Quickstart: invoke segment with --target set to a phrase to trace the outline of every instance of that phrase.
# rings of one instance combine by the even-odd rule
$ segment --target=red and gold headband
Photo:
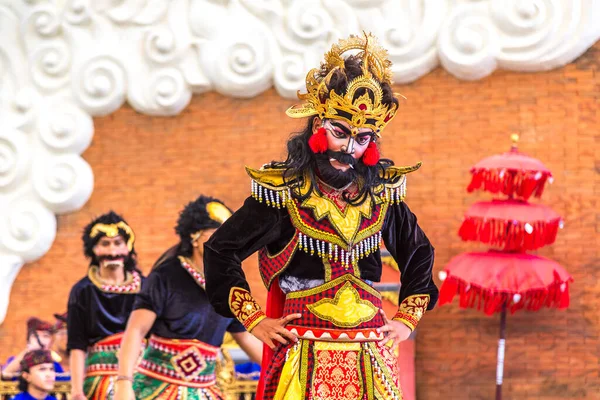
[[[117,223],[113,224],[107,224],[99,223],[94,225],[90,233],[90,237],[94,238],[103,232],[108,238],[113,238],[119,235],[119,228],[126,233],[128,237],[127,244],[128,249],[131,253],[135,240],[135,236],[132,229],[123,221]]]

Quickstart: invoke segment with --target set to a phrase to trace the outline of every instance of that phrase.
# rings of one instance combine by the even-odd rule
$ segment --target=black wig
[[[185,256],[191,256],[193,252],[192,235],[202,230],[215,229],[219,228],[223,222],[211,218],[207,205],[214,202],[219,203],[224,206],[227,210],[231,211],[222,201],[212,197],[200,195],[197,199],[187,204],[180,213],[175,230],[180,239],[179,253]]]

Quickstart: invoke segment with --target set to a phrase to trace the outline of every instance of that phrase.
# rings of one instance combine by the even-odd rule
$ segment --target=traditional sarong
[[[137,399],[146,400],[154,399],[167,400],[185,399],[190,400],[220,400],[224,398],[216,384],[216,367],[219,348],[196,340],[183,340],[162,338],[153,335],[150,339],[134,377],[133,389],[136,394]]]
[[[291,292],[286,295],[283,315],[301,312],[303,316],[289,324],[286,328],[299,336],[299,342],[278,347],[266,371],[264,399],[284,400],[402,400],[402,394],[399,384],[396,353],[391,347],[378,345],[383,335],[376,330],[385,324],[379,311],[382,307],[380,294],[366,283],[350,274],[346,274],[309,290]]]
[[[85,395],[88,400],[109,400],[113,398],[114,392],[114,379],[118,372],[118,360],[117,355],[120,345],[123,333],[119,333],[107,337],[96,343],[88,349],[86,360],[86,376],[84,380],[84,391]]]

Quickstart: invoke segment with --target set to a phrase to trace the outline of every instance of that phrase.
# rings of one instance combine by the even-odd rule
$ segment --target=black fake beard
[[[333,158],[342,163],[352,166],[356,164],[356,160],[351,156],[345,153],[328,151],[326,154],[315,154],[315,157],[319,176],[325,183],[334,188],[341,189],[345,187],[349,184],[357,180],[358,174],[354,168],[349,168],[345,171],[339,170],[331,165],[330,158]],[[351,160],[347,160],[349,156]]]
[[[351,167],[355,166],[357,162],[355,158],[350,154],[344,152],[328,150],[325,154],[330,158],[332,158],[343,164],[348,165]]]

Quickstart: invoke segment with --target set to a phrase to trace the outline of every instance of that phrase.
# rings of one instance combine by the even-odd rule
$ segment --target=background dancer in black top
[[[118,368],[117,353],[123,332],[132,309],[136,294],[140,291],[143,279],[137,268],[136,257],[134,246],[135,236],[133,231],[121,216],[111,211],[91,222],[84,230],[83,237],[85,255],[91,260],[87,275],[73,286],[69,297],[67,324],[72,383],[72,400],[96,399],[101,400],[112,399],[114,380]]]
[[[233,318],[225,318],[216,313],[209,302],[204,287],[203,262],[203,245],[217,228],[231,215],[231,211],[219,200],[205,196],[201,196],[186,206],[180,214],[176,229],[181,241],[162,255],[156,263],[135,302],[134,310],[128,323],[121,349],[116,398],[121,400],[158,398],[167,400],[183,398],[198,399],[221,399],[222,395],[216,385],[215,370],[219,347],[222,343],[225,332],[230,332],[242,349],[255,361],[261,363],[262,343],[248,333],[240,322]],[[140,341],[150,332],[151,336],[138,369],[134,372],[140,349]]]

